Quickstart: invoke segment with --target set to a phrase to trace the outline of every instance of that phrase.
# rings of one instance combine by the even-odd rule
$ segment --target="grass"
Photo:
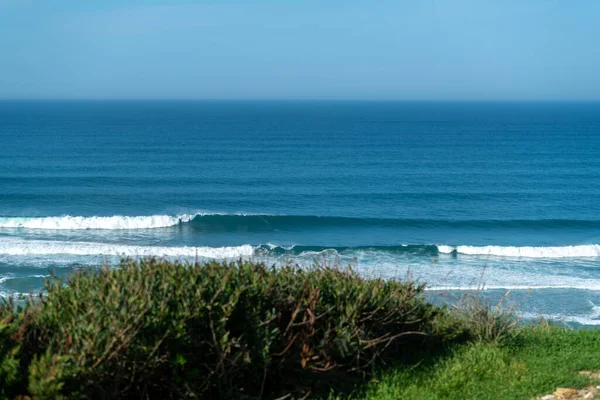
[[[582,388],[595,382],[580,374],[579,370],[600,370],[600,330],[572,330],[568,328],[537,323],[517,328],[516,335],[499,342],[485,342],[481,341],[456,346],[443,356],[426,360],[414,368],[398,367],[381,370],[370,383],[357,390],[350,396],[332,395],[329,399],[369,399],[373,400],[410,399],[430,400],[437,399],[530,399],[554,392],[557,387],[569,387]]]

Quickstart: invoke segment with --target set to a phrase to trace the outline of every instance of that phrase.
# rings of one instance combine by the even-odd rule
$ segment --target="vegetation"
[[[451,352],[443,357],[430,358],[415,368],[397,367],[381,371],[370,383],[350,396],[330,396],[335,398],[383,400],[400,399],[499,399],[533,399],[553,392],[559,387],[581,388],[591,384],[598,385],[599,381],[579,373],[580,371],[600,369],[600,331],[583,329],[576,331],[542,323],[518,328],[513,336],[501,342],[479,342],[456,346]]]
[[[119,268],[77,272],[64,282],[57,279],[47,283],[46,293],[19,306],[8,301],[0,310],[0,397],[8,399],[26,395],[39,399],[72,398],[266,398],[288,394],[298,397],[316,393],[321,389],[342,386],[366,377],[385,364],[414,360],[442,351],[447,344],[467,340],[469,331],[463,321],[447,310],[425,302],[422,296],[423,287],[412,283],[363,279],[353,272],[331,268],[301,269],[290,267],[276,269],[248,262],[187,265],[151,259],[138,261],[125,260]]]
[[[600,330],[574,331],[541,323],[518,326],[515,314],[505,307],[485,305],[476,294],[463,297],[454,310],[436,306],[423,300],[423,286],[414,283],[364,279],[349,270],[316,267],[307,271],[295,267],[273,268],[250,262],[197,264],[191,265],[153,259],[136,261],[124,260],[120,268],[80,271],[64,280],[49,280],[43,295],[15,303],[12,299],[0,306],[0,399],[73,399],[266,398],[377,399],[523,399],[553,392],[557,386],[582,387],[592,382],[578,371],[600,369]]]

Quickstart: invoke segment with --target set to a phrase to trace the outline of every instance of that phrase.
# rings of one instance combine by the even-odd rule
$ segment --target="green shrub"
[[[271,268],[251,262],[198,264],[192,265],[150,259],[140,261],[124,260],[120,268],[82,271],[62,281],[56,280],[47,282],[46,294],[17,311],[2,311],[9,325],[0,331],[0,364],[11,394],[28,394],[40,399],[65,397],[112,398],[251,398],[268,397],[288,392],[308,392],[313,383],[335,374],[367,375],[378,365],[425,351],[433,351],[442,344],[462,338],[467,333],[462,324],[445,310],[423,301],[421,286],[408,282],[363,279],[352,271],[329,268],[300,269],[295,267]],[[28,379],[26,383],[15,378],[15,368]],[[18,334],[5,335],[7,329],[18,330]]]
[[[24,313],[16,314],[15,311],[16,307],[12,298],[7,301],[3,301],[0,305],[0,400],[11,399],[15,394],[11,388],[23,387],[26,383],[26,379],[20,371],[20,347],[19,343],[21,338],[22,328],[20,322],[25,314]]]
[[[19,362],[17,356],[19,348],[7,334],[11,327],[11,326],[0,320],[0,400],[9,399],[11,394],[8,390],[11,386],[15,386],[18,382],[19,376]]]

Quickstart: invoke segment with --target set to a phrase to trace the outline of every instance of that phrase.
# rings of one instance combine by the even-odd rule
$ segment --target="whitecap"
[[[172,257],[196,257],[220,259],[246,257],[253,255],[254,250],[251,245],[216,247],[201,246],[197,247],[189,246],[172,247],[168,246],[141,246],[86,242],[51,241],[11,239],[0,241],[0,254],[15,256],[50,255],[66,254],[71,255],[104,255],[134,257],[161,256]]]
[[[437,245],[439,253],[445,253],[449,254],[455,251],[460,254],[471,255],[488,255],[510,257],[541,258],[559,258],[596,257],[600,257],[600,245],[596,244],[589,244],[585,245],[555,246],[524,246],[520,247],[516,246],[475,246],[461,245],[457,246]]]

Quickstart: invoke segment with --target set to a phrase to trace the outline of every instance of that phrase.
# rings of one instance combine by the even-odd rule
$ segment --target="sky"
[[[600,1],[596,0],[342,0],[218,0],[208,1],[162,0],[0,0],[0,98],[7,99],[358,99],[381,100],[600,100]]]

